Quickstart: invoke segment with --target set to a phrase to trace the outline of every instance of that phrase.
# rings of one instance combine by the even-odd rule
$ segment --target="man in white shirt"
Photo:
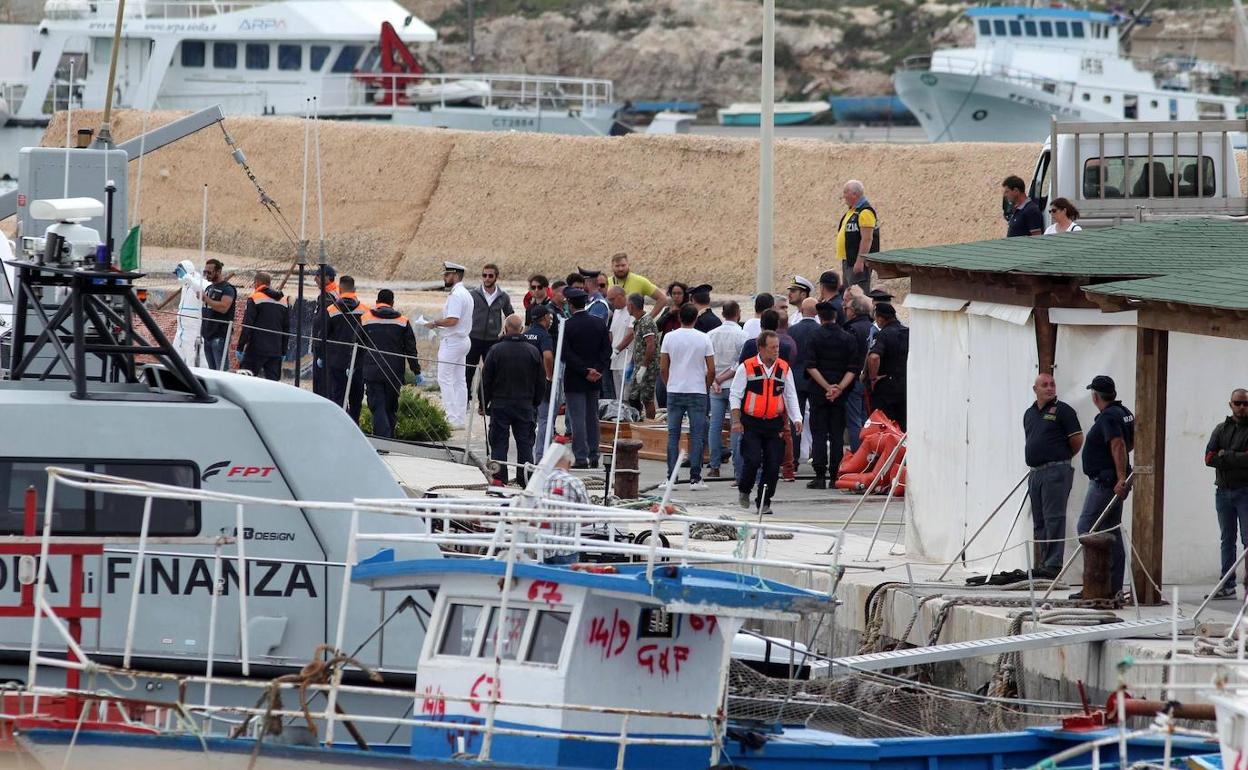
[[[667,388],[667,417],[668,425],[667,467],[669,478],[676,467],[683,419],[687,415],[689,419],[689,435],[690,489],[695,491],[708,489],[701,476],[705,440],[707,435],[708,389],[715,376],[715,362],[714,353],[707,335],[693,328],[698,316],[698,310],[690,303],[680,308],[681,328],[665,334],[661,345],[660,374]]]
[[[723,323],[710,331],[707,335],[714,353],[715,365],[715,380],[712,384],[710,396],[710,420],[708,426],[709,465],[708,477],[719,478],[723,454],[722,432],[724,420],[729,411],[728,381],[732,379],[746,338],[745,331],[739,326],[740,306],[735,300],[724,303],[721,309]],[[730,433],[731,454],[734,471],[739,470],[741,464],[739,452],[740,434]]]
[[[755,296],[754,303],[755,317],[744,322],[743,329],[747,339],[756,339],[761,331],[760,320],[764,312],[773,308],[775,304],[775,298],[772,294],[764,292]]]
[[[612,312],[610,319],[609,330],[612,345],[611,370],[615,401],[622,402],[624,395],[624,376],[630,362],[633,320],[627,309],[627,296],[620,286],[610,286],[606,293],[606,300]]]
[[[444,286],[451,290],[445,304],[442,319],[427,323],[429,327],[440,329],[440,342],[437,355],[438,367],[437,377],[443,405],[448,421],[453,429],[463,429],[466,425],[468,390],[464,372],[466,359],[470,346],[469,336],[471,331],[474,302],[470,293],[462,283],[466,270],[463,265],[445,261],[443,274]]]
[[[784,449],[783,435],[786,414],[800,432],[802,419],[799,412],[792,373],[787,363],[779,358],[779,337],[773,330],[761,332],[758,341],[759,353],[738,365],[733,378],[730,393],[733,432],[741,434],[742,467],[737,475],[739,503],[746,510],[758,505],[763,514],[771,514],[770,504],[778,480]],[[761,486],[756,501],[750,498],[760,466],[762,470]]]

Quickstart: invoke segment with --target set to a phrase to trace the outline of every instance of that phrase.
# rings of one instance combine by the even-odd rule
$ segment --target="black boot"
[[[815,478],[806,485],[808,489],[821,490],[827,490],[826,473],[824,469],[815,468]]]

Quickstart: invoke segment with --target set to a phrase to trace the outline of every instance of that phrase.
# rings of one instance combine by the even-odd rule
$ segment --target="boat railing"
[[[465,93],[450,91],[448,87],[457,84],[481,84],[480,93],[472,95],[472,103],[487,107],[539,110],[544,109],[589,112],[612,105],[615,99],[613,81],[605,79],[539,75],[471,73],[357,73],[343,76],[327,76],[321,79],[320,110],[341,109],[392,111],[394,106],[446,106],[464,101]],[[429,89],[417,102],[416,89]]]
[[[943,53],[939,56],[925,55],[907,57],[898,68],[902,70],[927,70],[938,76],[942,72],[947,73],[998,79],[1034,88],[1067,99],[1073,94],[1076,86],[1075,82],[1051,77],[1044,74],[1009,66],[996,64],[974,57],[959,57]]]

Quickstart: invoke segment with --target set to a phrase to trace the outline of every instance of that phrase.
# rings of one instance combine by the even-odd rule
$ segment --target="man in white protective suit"
[[[437,377],[443,406],[452,429],[462,429],[466,426],[468,397],[468,390],[464,372],[465,363],[470,344],[469,336],[472,324],[473,300],[463,282],[466,266],[444,260],[444,286],[450,290],[441,319],[429,322],[428,326],[439,330],[440,342],[437,355],[438,367]]]
[[[209,283],[190,260],[183,260],[175,267],[174,272],[182,286],[177,312],[177,324],[172,342],[176,351],[189,366],[203,366],[207,364],[201,350],[202,293]]]

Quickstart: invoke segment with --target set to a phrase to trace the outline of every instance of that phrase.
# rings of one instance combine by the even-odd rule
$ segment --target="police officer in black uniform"
[[[881,302],[875,305],[875,316],[879,331],[875,334],[866,361],[869,392],[873,408],[880,410],[904,431],[906,427],[906,379],[909,343],[909,329],[898,321],[895,308],[889,303]]]
[[[1118,400],[1114,380],[1107,375],[1097,375],[1088,386],[1098,413],[1086,436],[1082,451],[1083,470],[1090,482],[1076,528],[1080,535],[1093,531],[1113,530],[1114,543],[1111,547],[1111,589],[1117,593],[1122,591],[1125,571],[1125,552],[1120,525],[1122,520],[1122,503],[1129,492],[1128,479],[1131,473],[1129,454],[1134,447],[1135,416]],[[1071,598],[1083,598],[1079,592]]]
[[[1029,467],[1028,486],[1033,522],[1033,536],[1039,551],[1033,571],[1036,577],[1055,579],[1063,563],[1067,504],[1073,481],[1074,472],[1071,460],[1079,451],[1083,442],[1082,430],[1075,409],[1057,399],[1055,380],[1050,373],[1040,373],[1032,386],[1036,399],[1024,413],[1023,422],[1025,437],[1025,461]]]
[[[862,352],[857,339],[836,322],[836,310],[832,302],[819,302],[816,308],[821,326],[811,337],[805,361],[806,371],[809,377],[808,390],[810,409],[810,423],[813,442],[812,463],[816,477],[806,485],[811,489],[828,489],[828,470],[834,484],[841,459],[846,421],[846,404],[854,382],[862,367]]]

